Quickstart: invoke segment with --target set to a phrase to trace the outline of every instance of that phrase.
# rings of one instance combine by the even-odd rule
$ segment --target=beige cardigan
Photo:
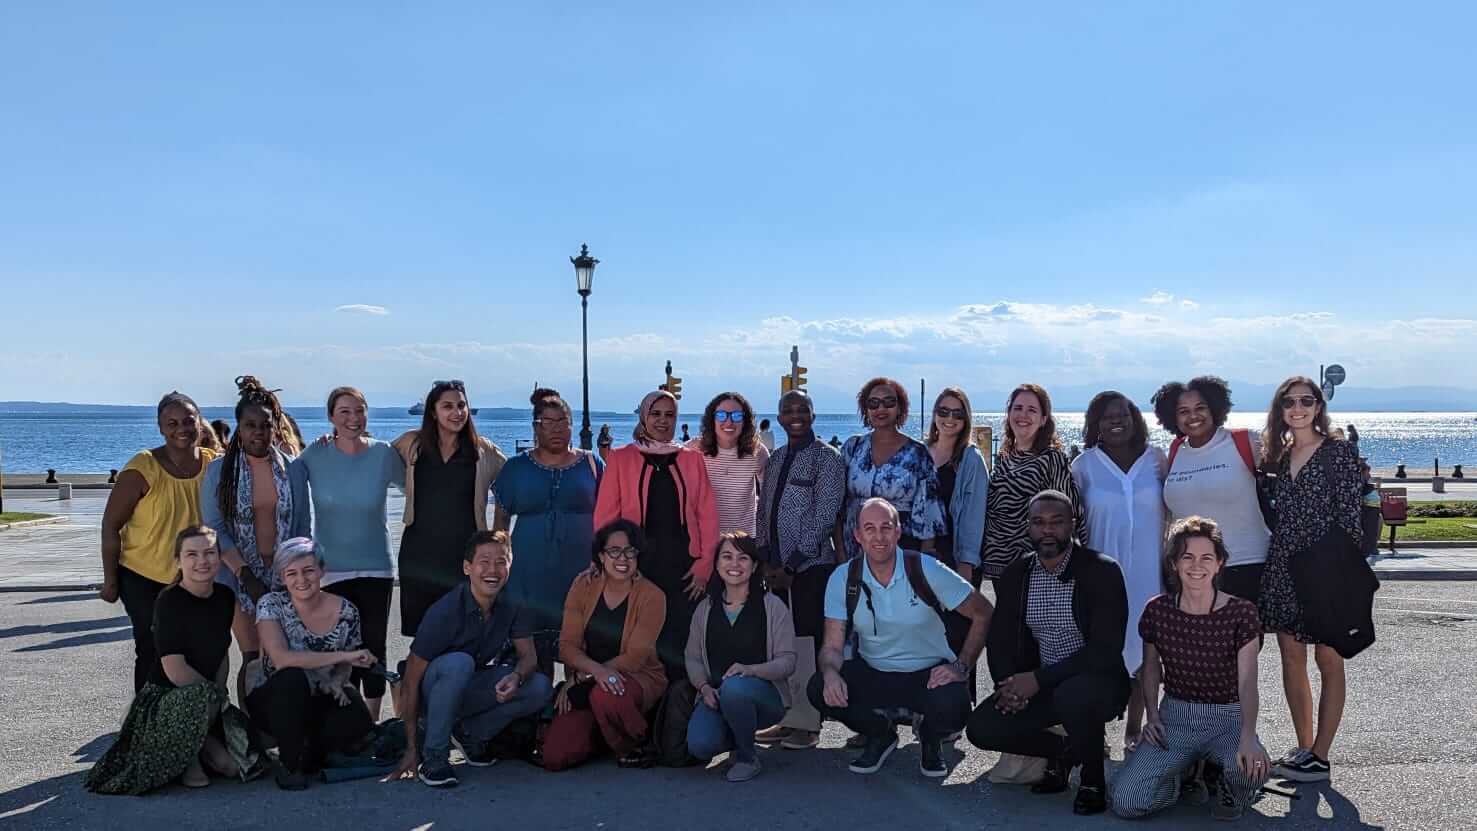
[[[767,640],[766,648],[767,662],[754,667],[754,676],[773,682],[779,693],[787,710],[792,703],[788,680],[796,668],[795,636],[792,617],[789,608],[774,594],[766,592],[764,596]],[[709,611],[712,605],[711,597],[704,597],[694,611],[685,653],[685,663],[689,680],[695,688],[700,689],[705,682],[718,686],[717,679],[710,679],[706,640]]]
[[[479,436],[472,508],[477,528],[481,530],[488,530],[487,511],[490,491],[507,458],[495,444],[484,437]],[[419,451],[420,430],[412,430],[401,435],[391,444],[405,462],[405,505],[402,524],[408,527],[414,523],[414,470]]]

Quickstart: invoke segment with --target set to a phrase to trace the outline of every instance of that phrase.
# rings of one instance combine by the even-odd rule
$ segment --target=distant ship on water
[[[425,410],[423,403],[417,403],[407,410],[410,415],[419,416],[424,414]],[[473,415],[477,415],[479,411],[477,407],[473,407],[468,410]]]

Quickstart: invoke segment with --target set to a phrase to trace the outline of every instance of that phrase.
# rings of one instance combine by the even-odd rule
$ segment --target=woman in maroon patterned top
[[[1203,756],[1222,767],[1211,812],[1221,820],[1239,817],[1269,772],[1269,759],[1256,734],[1257,698],[1257,658],[1261,628],[1256,604],[1219,591],[1217,578],[1229,557],[1220,530],[1212,520],[1189,516],[1171,528],[1164,563],[1174,593],[1155,597],[1146,606],[1138,627],[1144,643],[1144,664],[1140,677],[1146,711],[1142,740],[1113,781],[1112,810],[1122,817],[1142,817],[1173,805],[1178,801],[1181,772]],[[1161,703],[1159,696],[1161,681],[1167,693]]]

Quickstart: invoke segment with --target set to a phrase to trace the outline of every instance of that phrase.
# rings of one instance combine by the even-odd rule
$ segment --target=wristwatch
[[[959,674],[967,678],[969,674],[969,666],[961,659],[954,662],[952,666]]]

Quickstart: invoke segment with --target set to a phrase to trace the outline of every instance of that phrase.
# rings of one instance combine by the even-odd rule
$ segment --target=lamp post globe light
[[[580,447],[584,450],[592,450],[592,435],[590,418],[588,360],[588,298],[591,293],[595,268],[600,261],[590,255],[587,244],[582,244],[580,254],[570,258],[575,270],[577,285],[577,291],[581,298],[582,316],[582,356],[583,374],[582,425],[580,433]]]

